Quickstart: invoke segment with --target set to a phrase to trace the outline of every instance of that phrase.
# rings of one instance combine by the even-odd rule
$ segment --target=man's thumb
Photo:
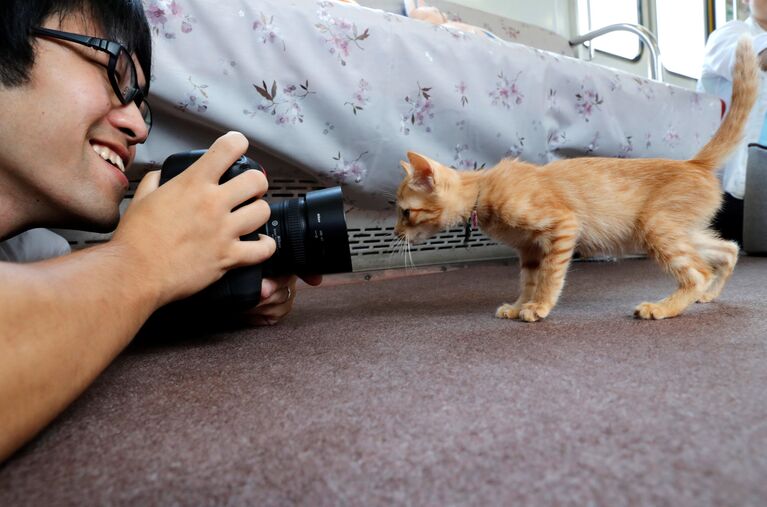
[[[158,169],[147,173],[140,182],[134,194],[134,201],[140,200],[150,193],[158,188],[159,186],[161,172]]]

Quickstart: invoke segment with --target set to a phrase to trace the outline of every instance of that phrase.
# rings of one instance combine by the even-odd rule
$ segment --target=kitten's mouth
[[[415,235],[409,236],[404,236],[405,240],[412,245],[417,245],[425,243],[428,238],[428,236],[423,235],[416,233]]]

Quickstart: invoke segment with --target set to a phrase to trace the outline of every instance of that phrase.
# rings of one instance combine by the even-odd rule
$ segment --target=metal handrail
[[[576,37],[569,41],[570,46],[573,47],[583,44],[605,34],[617,31],[627,31],[636,34],[648,48],[650,52],[650,62],[649,77],[654,80],[658,80],[662,81],[662,67],[660,57],[660,53],[657,41],[653,33],[643,26],[634,24],[624,23],[620,23],[603,27],[580,36]],[[593,44],[589,44],[589,57],[593,60],[594,52]]]

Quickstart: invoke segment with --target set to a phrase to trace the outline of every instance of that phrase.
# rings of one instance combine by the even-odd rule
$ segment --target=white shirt
[[[732,70],[737,42],[743,34],[751,34],[754,49],[757,54],[767,48],[767,32],[750,16],[746,21],[731,21],[711,33],[706,44],[702,73],[696,89],[718,96],[725,101],[728,111],[730,106],[732,91]],[[760,94],[748,120],[744,140],[724,165],[722,176],[722,183],[725,191],[741,200],[745,193],[747,150],[748,143],[758,142],[767,111],[767,87],[765,87],[765,73],[760,73]]]
[[[33,262],[51,258],[67,254],[71,251],[69,244],[64,238],[46,229],[31,229],[0,243],[0,261],[11,262]]]

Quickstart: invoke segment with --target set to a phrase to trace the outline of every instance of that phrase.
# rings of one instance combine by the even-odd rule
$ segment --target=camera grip
[[[191,303],[211,305],[224,310],[242,310],[258,305],[260,298],[262,275],[262,269],[260,265],[253,265],[229,270],[222,278],[189,299]],[[169,156],[164,162],[161,171],[160,186],[181,173],[199,159],[208,150],[194,150],[187,152],[177,153]],[[223,174],[219,182],[221,184],[248,170],[259,170],[265,174],[261,166],[246,156],[242,156]],[[244,241],[253,241],[259,239],[259,231],[255,231],[239,238]],[[255,198],[240,205],[244,205],[254,201]]]

